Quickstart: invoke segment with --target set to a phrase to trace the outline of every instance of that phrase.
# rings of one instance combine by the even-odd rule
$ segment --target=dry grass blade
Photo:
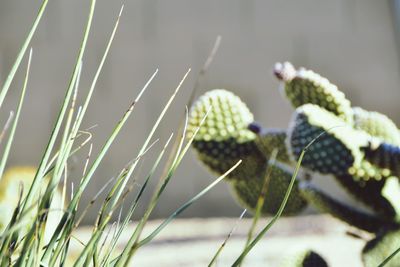
[[[236,229],[240,220],[242,219],[245,214],[247,210],[245,208],[239,217],[236,221],[236,222],[234,226],[229,233],[217,251],[212,259],[208,265],[208,267],[209,267],[213,266],[214,262],[215,264],[218,257],[222,251],[228,241],[232,235],[233,233]]]
[[[215,42],[213,47],[204,64],[198,75],[191,93],[186,105],[186,109],[187,110],[187,107],[191,107],[199,87],[200,82],[201,78],[203,78],[208,70],[220,46],[222,38],[220,35],[218,35]],[[167,176],[169,166],[171,166],[174,159],[174,155],[176,155],[178,150],[179,143],[179,134],[174,141],[172,148],[172,152],[171,152],[166,164],[163,172],[163,176]],[[185,123],[185,118],[187,122],[187,112],[188,111],[186,111],[185,116],[185,117],[181,119],[180,124],[178,128],[178,133],[184,132],[184,127],[186,127],[187,123]]]

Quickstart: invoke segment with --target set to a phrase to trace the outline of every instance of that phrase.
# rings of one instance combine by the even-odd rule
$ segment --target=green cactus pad
[[[399,130],[393,121],[385,115],[378,112],[373,112],[367,111],[359,107],[353,107],[354,119],[354,127],[357,129],[363,130],[372,136],[380,138],[384,141],[391,144],[396,145],[400,145],[400,134]]]
[[[382,218],[365,212],[357,208],[336,200],[323,192],[312,184],[308,182],[302,182],[299,186],[300,191],[302,196],[311,204],[319,210],[323,212],[326,212],[339,219],[353,226],[369,232],[377,232],[382,229],[386,228],[394,229],[400,226],[400,225],[396,223],[391,220]]]
[[[231,92],[223,89],[214,89],[204,94],[195,102],[190,111],[187,132],[188,138],[191,138],[199,126],[201,121],[205,116],[209,107],[211,109],[204,123],[197,134],[194,139],[196,141],[224,141],[233,139],[238,143],[244,143],[255,139],[255,134],[248,130],[247,126],[254,120],[253,115],[249,110],[245,103],[238,97]]]
[[[285,168],[278,165],[267,165],[271,172],[269,179],[269,182],[264,204],[262,210],[262,214],[267,215],[274,215],[278,210],[282,202],[292,177],[292,173],[286,170]],[[233,192],[240,204],[245,207],[253,211],[256,207],[264,182],[264,176],[258,176],[231,182]],[[302,196],[300,196],[298,188],[298,182],[296,181],[283,213],[285,215],[294,215],[299,213],[307,207],[307,203]]]
[[[286,259],[281,266],[282,267],[328,267],[328,265],[326,261],[317,253],[311,250],[306,250]]]
[[[284,63],[277,63],[274,68],[274,72],[277,78],[284,82],[284,89],[286,96],[294,107],[296,108],[308,103],[315,104],[331,112],[347,122],[352,123],[353,116],[350,101],[345,97],[344,93],[338,90],[337,86],[331,83],[325,78],[314,72],[303,68],[296,70],[291,63],[286,62]]]
[[[239,144],[233,139],[230,140],[217,142],[215,141],[194,141],[192,147],[196,150],[198,158],[205,166],[218,176],[223,174],[233,166],[242,158],[242,163],[228,175],[227,179],[246,179],[249,177],[258,176],[262,176],[265,172],[267,161],[254,142],[248,142]]]
[[[289,165],[293,165],[293,163],[287,152],[286,141],[287,133],[286,135],[286,130],[278,129],[272,129],[260,128],[260,131],[257,132],[257,137],[255,141],[259,149],[264,155],[266,158],[270,158],[272,152],[276,149],[278,153],[276,159],[281,162]]]
[[[387,198],[382,195],[382,191],[387,181],[388,180],[371,180],[367,181],[354,179],[354,177],[350,175],[345,175],[341,176],[335,176],[336,179],[349,194],[357,200],[363,203],[367,206],[372,209],[374,213],[387,219],[395,219],[396,213],[394,206],[389,202]]]
[[[377,237],[368,242],[363,249],[362,254],[362,260],[365,267],[375,267],[380,264],[395,251],[400,247],[400,242],[399,244],[400,236],[400,230],[396,229],[398,230],[394,230],[383,232],[377,235]],[[400,255],[399,253],[393,257],[384,267],[396,267],[400,266]]]
[[[247,107],[245,103],[232,93],[223,89],[216,89],[206,93],[196,101],[190,111],[187,132],[187,137],[190,138],[193,136],[207,112],[211,108],[210,112],[194,138],[192,147],[196,150],[199,160],[219,176],[227,171],[240,160],[243,160],[239,167],[229,174],[228,179],[247,179],[248,176],[255,176],[264,174],[267,160],[260,152],[255,143],[256,135],[246,128],[253,120],[253,116]]]
[[[348,173],[351,168],[357,170],[360,168],[363,157],[363,153],[359,149],[368,144],[369,136],[363,132],[355,130],[332,113],[316,105],[310,104],[306,104],[296,109],[291,121],[288,131],[287,145],[290,153],[296,162],[297,161],[303,149],[316,138],[319,137],[308,149],[303,158],[302,165],[307,168],[325,174],[344,175]],[[361,172],[356,174],[366,174]],[[369,175],[364,178],[368,179]]]

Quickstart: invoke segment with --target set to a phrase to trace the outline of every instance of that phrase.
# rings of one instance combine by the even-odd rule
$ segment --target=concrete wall
[[[207,56],[217,35],[222,35],[222,44],[205,78],[200,83],[200,93],[215,88],[226,88],[238,94],[252,109],[258,121],[270,127],[285,127],[293,109],[281,98],[277,89],[277,82],[270,73],[274,62],[289,60],[297,66],[301,65],[315,70],[337,84],[356,105],[386,113],[400,124],[399,105],[399,66],[390,6],[388,1],[355,0],[320,1],[316,0],[292,1],[287,0],[273,1],[252,0],[194,1],[173,0],[167,1],[143,0],[139,1],[125,1],[125,10],[111,53],[100,79],[83,127],[98,125],[93,131],[94,154],[97,152],[114,125],[155,69],[160,68],[159,74],[137,107],[137,112],[124,129],[93,179],[84,201],[88,201],[102,186],[107,179],[117,173],[137,152],[164,104],[187,69],[191,66],[192,72],[157,134],[161,141],[154,151],[158,151],[171,132],[175,131],[198,72]],[[31,79],[19,129],[9,164],[37,164],[44,149],[70,76],[87,14],[89,1],[68,0],[52,0],[32,44],[34,50]],[[0,81],[4,81],[10,67],[36,13],[41,1],[1,0],[0,8]],[[170,214],[178,205],[198,192],[214,179],[195,161],[193,153],[189,153],[174,177],[154,215],[158,217]],[[99,0],[88,50],[85,55],[80,94],[85,94],[98,64],[122,1],[109,1]],[[186,212],[183,216],[237,216],[241,211],[231,197],[226,184],[221,184]],[[3,124],[10,109],[15,109],[22,81],[22,70],[15,80],[2,111],[1,118]],[[77,181],[86,151],[70,161],[71,181]],[[155,153],[149,153],[137,176],[144,177],[154,159]],[[88,218],[95,216],[94,208]]]

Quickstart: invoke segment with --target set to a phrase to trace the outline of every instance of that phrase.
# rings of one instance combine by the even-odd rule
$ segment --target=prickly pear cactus
[[[297,181],[285,209],[285,215],[295,214],[304,209],[309,202],[320,210],[328,213],[356,227],[374,233],[385,231],[384,235],[369,243],[364,250],[363,257],[366,266],[372,266],[387,255],[386,245],[391,247],[391,234],[396,235],[400,228],[400,210],[397,206],[400,200],[400,186],[389,188],[390,175],[400,176],[400,132],[395,124],[383,114],[366,111],[361,108],[352,108],[349,100],[328,80],[309,70],[301,69],[297,70],[289,63],[275,65],[274,73],[282,83],[285,95],[296,109],[287,131],[267,129],[254,122],[253,116],[245,104],[235,95],[225,90],[219,89],[208,92],[199,99],[192,108],[190,114],[188,132],[190,138],[200,125],[199,133],[194,138],[193,146],[202,162],[210,169],[219,175],[225,172],[239,160],[244,160],[240,167],[230,175],[229,179],[232,189],[241,205],[254,209],[261,192],[267,170],[271,170],[271,176],[266,193],[265,204],[262,209],[262,214],[274,214],[278,209],[289,184],[292,174],[289,168],[298,160],[303,149],[307,148],[301,166],[310,171],[333,175],[338,182],[355,198],[371,209],[367,211],[337,200],[313,185],[308,181]],[[275,166],[267,164],[272,152],[277,149],[278,153]],[[200,122],[209,109],[211,111],[201,127]]]
[[[400,177],[400,132],[396,125],[386,116],[380,113],[367,111],[358,107],[352,108],[350,103],[340,91],[326,79],[311,71],[303,69],[295,70],[291,63],[277,63],[274,70],[275,75],[283,82],[284,93],[296,110],[288,130],[286,143],[288,148],[288,153],[294,161],[298,159],[305,146],[309,147],[303,159],[302,166],[310,170],[333,175],[340,184],[356,199],[371,208],[368,212],[335,199],[310,183],[303,181],[299,187],[299,191],[306,200],[320,210],[328,213],[352,225],[373,233],[380,233],[377,238],[368,243],[363,252],[363,260],[366,266],[376,266],[400,246],[398,242],[393,241],[399,238],[400,220],[400,188],[397,177],[390,177],[394,175]],[[400,255],[387,266],[400,266]],[[397,181],[397,186],[391,186],[393,180]],[[318,136],[317,141],[308,146]]]
[[[265,158],[258,149],[255,143],[256,135],[247,128],[253,120],[253,115],[249,110],[245,103],[238,97],[229,91],[222,89],[215,89],[206,93],[195,102],[189,113],[189,122],[187,130],[188,139],[192,137],[200,125],[199,131],[194,138],[193,147],[196,151],[199,159],[202,162],[212,171],[220,175],[227,171],[241,159],[244,161],[229,175],[228,179],[244,179],[255,176],[262,175],[266,166],[266,162]],[[202,126],[200,126],[201,120],[205,117],[208,110],[210,110]]]
[[[392,219],[395,217],[396,213],[391,203],[386,198],[382,196],[382,189],[385,183],[385,180],[372,180],[368,181],[357,179],[352,175],[348,174],[336,175],[335,178],[352,197],[361,202],[381,216]],[[295,162],[288,158],[288,155],[286,151],[286,132],[282,130],[266,129],[261,127],[260,124],[252,123],[249,128],[258,135],[257,142],[258,146],[263,153],[270,155],[273,149],[277,149],[280,150],[276,159],[292,166]]]
[[[351,123],[353,118],[350,101],[346,99],[344,93],[338,90],[337,86],[331,83],[327,79],[312,71],[301,68],[296,70],[291,63],[286,62],[284,63],[276,63],[274,69],[274,73],[277,78],[283,82],[284,91],[286,96],[294,107],[296,108],[308,103],[317,105],[331,112],[345,121]]]
[[[200,126],[198,134],[194,138],[192,146],[197,153],[199,160],[217,175],[221,175],[231,168],[239,159],[244,161],[229,175],[228,180],[231,184],[233,191],[237,197],[240,204],[252,210],[256,207],[257,201],[260,195],[267,169],[269,154],[259,149],[259,142],[255,133],[248,128],[253,121],[253,116],[247,107],[239,98],[229,91],[221,89],[216,89],[206,93],[195,102],[189,113],[188,138],[192,137]],[[262,214],[273,214],[277,211],[293,175],[279,166],[275,165],[271,167],[272,172]],[[294,214],[304,210],[306,203],[294,188],[287,207],[284,212],[285,215]],[[210,109],[204,124],[199,126],[201,121]]]
[[[270,178],[267,191],[265,195],[264,205],[262,208],[262,214],[276,214],[282,202],[292,177],[293,173],[278,165],[267,165],[270,170]],[[231,182],[232,189],[238,200],[241,205],[249,209],[254,211],[264,183],[264,177],[260,176]],[[304,198],[300,196],[298,186],[298,181],[296,181],[283,213],[285,215],[294,215],[305,209],[307,205],[307,203]]]

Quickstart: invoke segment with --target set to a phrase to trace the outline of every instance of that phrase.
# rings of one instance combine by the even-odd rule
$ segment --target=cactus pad
[[[308,149],[304,156],[302,165],[312,170],[325,174],[343,175],[348,173],[350,168],[360,168],[363,157],[363,153],[359,149],[368,144],[369,136],[361,131],[357,131],[347,125],[343,121],[333,114],[318,106],[311,104],[306,104],[296,109],[289,128],[287,140],[289,151],[296,161],[298,159],[303,149],[316,138],[319,137]]]
[[[233,138],[238,143],[243,143],[254,140],[255,134],[247,129],[248,125],[254,120],[253,115],[243,101],[239,97],[228,91],[223,89],[214,89],[201,96],[194,104],[190,111],[189,120],[187,131],[188,138],[191,138],[209,109],[211,109],[204,123],[197,134],[194,139],[196,141],[225,141]]]
[[[291,63],[286,62],[284,63],[277,63],[274,68],[274,73],[276,77],[284,82],[284,91],[286,96],[294,107],[296,108],[305,104],[315,104],[331,112],[347,122],[352,123],[353,116],[350,101],[345,97],[344,93],[338,90],[337,86],[331,83],[325,78],[314,72],[303,68],[296,70]]]
[[[268,168],[271,168],[271,175],[270,173],[268,188],[266,193],[264,205],[262,209],[262,214],[267,215],[274,215],[278,210],[284,198],[284,196],[287,190],[293,174],[284,168],[278,165],[268,165]],[[264,183],[264,176],[257,176],[245,180],[233,181],[232,186],[233,191],[238,200],[241,205],[254,211]],[[285,215],[294,215],[299,213],[307,207],[307,202],[300,196],[298,188],[298,182],[296,181],[283,213]]]
[[[214,141],[194,141],[192,146],[197,152],[198,159],[213,172],[218,175],[222,175],[238,162],[241,158],[243,161],[239,166],[228,175],[227,179],[247,179],[248,177],[261,176],[264,174],[267,162],[264,156],[258,149],[255,142],[247,142],[239,144],[233,139],[218,142]]]
[[[249,177],[260,175],[264,173],[267,161],[255,144],[256,135],[248,129],[248,125],[253,121],[253,116],[247,107],[245,103],[241,101],[239,97],[228,91],[223,89],[216,89],[206,93],[195,102],[189,113],[189,121],[187,131],[188,138],[193,136],[210,107],[211,109],[203,124],[194,138],[192,147],[197,151],[198,157],[210,170],[220,175],[224,173],[240,160],[243,160],[242,164],[229,175],[227,179],[245,179]]]

